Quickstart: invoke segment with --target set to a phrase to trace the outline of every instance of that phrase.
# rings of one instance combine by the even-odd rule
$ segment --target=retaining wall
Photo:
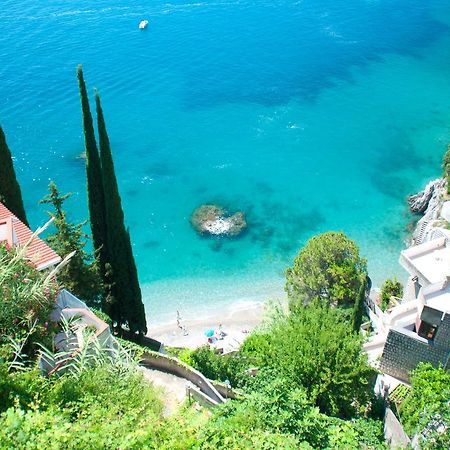
[[[178,376],[189,381],[198,388],[211,399],[219,404],[225,402],[224,398],[207,378],[198,371],[185,364],[176,358],[158,353],[149,352],[145,352],[142,357],[140,364],[145,367],[158,370]]]

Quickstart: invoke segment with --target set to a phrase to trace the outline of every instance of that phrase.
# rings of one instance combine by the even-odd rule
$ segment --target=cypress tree
[[[95,96],[96,101],[100,154],[104,192],[107,235],[107,244],[109,255],[109,263],[111,268],[112,278],[111,288],[113,300],[110,311],[112,320],[116,322],[118,326],[127,325],[132,333],[146,334],[147,330],[145,313],[140,286],[129,233],[125,226],[124,217],[112,156],[109,139],[106,128],[99,94],[97,92]]]
[[[93,245],[99,259],[99,270],[103,282],[107,285],[105,265],[108,261],[107,235],[105,213],[105,206],[101,166],[94,130],[92,117],[81,64],[77,69],[77,75],[79,84],[85,144],[88,202]],[[107,310],[107,304],[103,307]]]
[[[364,303],[366,295],[367,280],[367,276],[361,276],[360,289],[359,287],[358,295],[353,306],[352,317],[352,327],[354,331],[359,333],[360,328],[362,324],[362,320],[364,312]]]
[[[7,144],[5,135],[0,124],[0,201],[24,223],[28,226],[28,222],[26,216],[20,187],[17,180],[13,164],[11,153]]]

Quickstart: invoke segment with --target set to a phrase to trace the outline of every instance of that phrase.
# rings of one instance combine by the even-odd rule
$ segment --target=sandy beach
[[[173,323],[159,326],[154,326],[148,331],[151,337],[160,341],[167,346],[194,348],[204,345],[208,343],[208,339],[205,333],[208,330],[214,330],[216,336],[220,338],[219,334],[220,330],[224,333],[223,339],[217,339],[212,346],[221,348],[226,352],[236,349],[248,335],[262,320],[267,305],[263,302],[242,302],[233,305],[223,310],[212,311],[207,317],[192,320],[186,320],[180,315],[179,325],[175,316]]]

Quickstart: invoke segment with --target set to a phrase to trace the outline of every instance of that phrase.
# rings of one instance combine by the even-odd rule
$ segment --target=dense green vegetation
[[[311,402],[324,413],[341,417],[351,417],[368,406],[370,389],[369,381],[374,371],[368,366],[366,356],[362,352],[362,341],[360,336],[354,333],[349,323],[341,318],[339,312],[315,301],[309,305],[300,307],[294,312],[286,316],[280,316],[266,332],[251,335],[244,344],[242,350],[258,367],[273,368],[277,373],[282,374],[288,379],[293,387],[301,387],[305,389]]]
[[[274,430],[282,435],[270,437],[287,443],[280,448],[384,448],[380,416],[381,412],[379,400],[373,397],[371,384],[374,374],[361,350],[362,341],[359,335],[354,333],[350,322],[344,318],[340,311],[315,300],[308,305],[298,307],[287,315],[280,309],[274,310],[272,319],[259,330],[250,335],[238,353],[222,357],[206,347],[189,352],[183,351],[177,355],[211,378],[229,382],[240,390],[242,397],[239,401],[230,402],[219,409],[205,428],[209,441],[219,448],[228,448],[227,443],[239,447],[237,437],[249,436],[256,431]],[[257,368],[257,375],[253,377],[248,373],[248,368]]]
[[[0,362],[0,448],[122,448],[213,449],[343,448],[347,447],[382,448],[381,422],[370,417],[375,417],[369,382],[372,372],[361,352],[361,341],[347,320],[336,310],[314,300],[309,305],[299,307],[288,315],[276,310],[271,321],[257,333],[251,335],[238,355],[222,357],[205,348],[184,354],[184,358],[211,377],[229,381],[241,389],[242,398],[223,405],[210,417],[203,410],[197,411],[187,406],[168,420],[161,415],[160,393],[146,382],[129,358],[124,363],[119,356],[101,356],[99,351],[92,352],[96,357],[76,356],[68,366],[44,378],[37,369],[36,346],[25,356],[21,349],[21,364],[14,364],[15,351],[6,338],[2,343],[3,358]],[[43,273],[35,272],[18,254],[3,249],[4,268],[12,261],[34,276],[35,283],[17,281],[12,270],[7,271],[0,284],[8,297],[12,286],[20,287],[20,293],[14,297],[16,308],[20,306],[25,314],[30,306],[27,302],[30,292],[36,292],[39,299],[48,299],[45,314],[38,317],[35,326],[52,338],[54,329],[44,325],[54,297],[46,295],[49,280]],[[4,314],[4,334],[15,340],[18,336],[13,317]],[[247,369],[256,366],[259,370],[255,377],[249,375]],[[51,344],[47,338],[36,333],[40,343]],[[53,360],[46,350],[46,360]],[[52,295],[58,286],[52,285]]]
[[[7,250],[4,245],[0,244],[0,358],[15,359],[20,356],[16,351],[15,355],[11,352],[18,349],[29,358],[32,358],[36,351],[36,343],[48,342],[49,332],[49,315],[53,309],[58,287],[52,278],[36,271],[25,259],[25,249],[15,249]],[[13,348],[7,346],[12,340],[17,346]]]
[[[22,198],[21,190],[18,181],[17,181],[12,159],[11,153],[7,144],[4,132],[0,125],[0,201],[24,223],[28,226],[28,224]]]
[[[439,449],[450,448],[450,373],[442,368],[433,368],[430,364],[421,363],[412,374],[411,379],[412,392],[406,398],[401,405],[400,410],[400,416],[407,432],[411,435],[419,433],[420,437],[420,444],[422,449]]]
[[[241,441],[235,438],[245,436],[257,432],[262,435],[266,429],[280,434],[276,445],[256,448],[303,448],[307,449],[326,448],[361,448],[372,449],[385,448],[382,442],[381,422],[364,418],[356,418],[352,420],[344,420],[323,414],[310,400],[307,391],[299,386],[293,386],[290,379],[272,371],[262,371],[251,383],[243,400],[228,402],[215,413],[206,427],[209,442],[219,448],[227,449],[227,442],[237,443],[230,448],[252,448],[248,446],[240,447]]]
[[[49,185],[49,194],[40,202],[52,206],[53,210],[49,211],[49,215],[54,218],[55,232],[47,236],[45,239],[52,249],[56,251],[59,255],[65,256],[73,253],[69,263],[62,268],[58,273],[58,278],[59,284],[84,301],[91,306],[100,306],[102,290],[97,263],[85,249],[86,244],[88,237],[83,231],[83,227],[86,223],[74,224],[69,222],[64,208],[64,203],[70,196],[70,194],[61,195],[55,183],[51,182]]]

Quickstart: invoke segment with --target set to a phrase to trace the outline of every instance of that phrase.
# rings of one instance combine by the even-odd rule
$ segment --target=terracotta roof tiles
[[[16,245],[21,246],[29,242],[26,253],[26,256],[30,261],[39,271],[59,263],[61,260],[60,256],[55,252],[42,240],[35,235],[30,243],[30,241],[34,233],[10,211],[0,202],[0,228],[3,224],[5,231],[2,235],[0,232],[0,240],[5,241],[9,247]]]

